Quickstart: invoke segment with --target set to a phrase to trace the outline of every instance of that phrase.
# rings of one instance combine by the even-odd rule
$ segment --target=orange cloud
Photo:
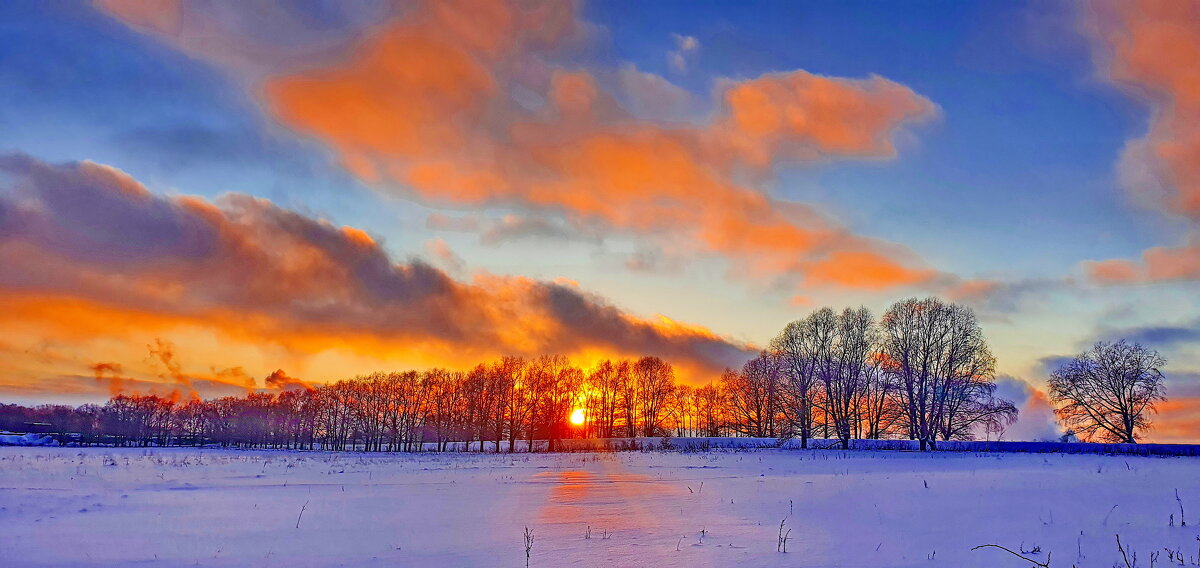
[[[1161,209],[1166,214],[1200,222],[1200,5],[1169,0],[1138,0],[1123,2],[1092,2],[1085,14],[1085,25],[1097,44],[1097,62],[1112,81],[1127,88],[1152,106],[1153,113],[1148,132],[1145,136],[1128,144],[1121,160],[1121,170],[1125,183],[1140,201]],[[1145,251],[1140,261],[1117,259],[1086,263],[1085,268],[1094,281],[1105,284],[1200,279],[1200,227],[1195,227],[1189,244],[1179,247],[1156,247]]]
[[[809,281],[818,284],[830,283],[848,287],[867,289],[881,289],[897,285],[916,284],[928,281],[936,276],[935,271],[912,269],[896,264],[873,252],[836,252],[823,261],[812,264],[808,271]]]
[[[443,239],[437,238],[425,243],[425,249],[430,254],[444,267],[456,271],[461,271],[465,269],[465,263]]]
[[[900,127],[935,115],[935,105],[907,87],[877,76],[860,79],[832,78],[795,70],[725,84],[719,94],[719,107],[706,122],[664,124],[628,113],[592,71],[554,66],[554,49],[583,30],[571,3],[420,2],[400,18],[381,25],[334,63],[297,73],[281,73],[267,78],[259,89],[268,111],[284,124],[328,143],[349,171],[378,187],[398,188],[430,203],[453,206],[522,208],[564,216],[568,226],[602,226],[680,251],[726,259],[732,274],[791,283],[878,289],[924,283],[936,276],[911,255],[885,243],[851,235],[810,208],[769,198],[757,185],[779,164],[842,158],[887,158],[896,154],[893,139]],[[518,103],[513,92],[531,93],[544,104]]]
[[[115,396],[122,393],[125,388],[125,383],[128,379],[122,376],[122,367],[119,363],[105,362],[92,364],[91,368],[95,375],[96,381],[107,384],[111,395]]]
[[[1175,397],[1157,405],[1158,413],[1154,421],[1154,427],[1149,433],[1149,437],[1152,441],[1159,442],[1189,443],[1195,441],[1197,434],[1200,430],[1200,397]]]
[[[13,180],[12,199],[0,198],[0,308],[6,315],[0,333],[70,339],[113,338],[146,343],[145,334],[164,338],[183,326],[210,329],[231,341],[267,342],[312,355],[330,350],[434,358],[436,363],[456,367],[499,355],[592,352],[659,355],[698,373],[714,373],[747,355],[746,348],[703,329],[637,318],[576,287],[516,277],[481,274],[472,282],[461,282],[424,262],[394,263],[377,242],[359,230],[340,227],[276,207],[268,201],[231,193],[214,203],[191,197],[170,198],[154,195],[128,176],[112,168],[90,163],[51,165],[23,156],[0,157],[0,173]],[[249,388],[249,376],[233,367],[202,376],[184,371],[171,342],[155,340],[149,349],[162,381],[174,384],[184,395],[198,390],[197,384]],[[111,367],[92,371],[105,380],[120,373]]]
[[[729,147],[733,148],[748,165],[766,167],[780,159],[810,160],[823,156],[887,157],[896,153],[890,135],[904,122],[929,116],[936,111],[932,103],[907,87],[877,76],[859,80],[824,77],[801,71],[779,73],[733,84],[724,93],[727,114],[715,129]]]
[[[265,385],[269,388],[280,390],[312,390],[313,386],[302,380],[290,376],[281,369],[277,369],[265,378]]]
[[[795,295],[789,301],[790,306],[806,308],[813,306],[813,301],[811,297],[800,295]]]
[[[1180,247],[1155,247],[1144,251],[1140,261],[1117,259],[1085,263],[1085,268],[1093,281],[1105,284],[1127,284],[1131,283],[1194,280],[1200,279],[1200,235],[1192,237],[1193,243]]]
[[[1169,211],[1200,219],[1200,7],[1193,3],[1168,0],[1140,0],[1125,2],[1097,2],[1090,13],[1089,25],[1103,44],[1109,76],[1114,81],[1130,88],[1153,104],[1155,112],[1147,135],[1133,145],[1134,159],[1152,162],[1141,164],[1153,171],[1167,192],[1160,205]],[[1149,191],[1145,186],[1135,190]]]

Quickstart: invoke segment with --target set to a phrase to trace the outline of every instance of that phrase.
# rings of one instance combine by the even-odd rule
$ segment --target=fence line
[[[1135,444],[1113,443],[999,441],[938,441],[937,452],[1057,453],[1156,456],[1200,456],[1200,444],[1172,444],[1150,443]],[[801,450],[799,439],[786,439],[742,437],[640,437],[636,438],[596,438],[559,440],[560,450],[569,452],[592,451],[703,451],[713,449],[768,449]],[[904,439],[850,439],[849,449],[855,451],[919,451],[919,441]],[[69,437],[47,434],[20,434],[0,435],[0,446],[57,445],[75,445]],[[445,452],[480,452],[480,442],[443,442]],[[839,439],[809,439],[808,450],[836,450],[841,448]],[[528,441],[518,440],[514,447],[517,452],[529,452]],[[547,440],[534,440],[533,451],[546,451]],[[433,452],[438,450],[438,442],[422,443],[422,451]],[[481,451],[490,453],[494,451],[494,442],[486,441]],[[501,453],[506,452],[507,444],[502,444]],[[346,448],[354,452],[357,445]],[[323,450],[318,443],[314,449]]]

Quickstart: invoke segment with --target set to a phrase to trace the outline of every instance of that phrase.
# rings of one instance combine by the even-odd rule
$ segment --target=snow
[[[53,437],[44,434],[30,433],[19,434],[8,432],[0,432],[0,446],[47,446],[57,444]]]
[[[687,566],[988,566],[1030,566],[996,549],[970,550],[985,543],[1041,552],[1028,555],[1043,562],[1052,551],[1052,566],[1111,566],[1120,560],[1115,535],[1148,566],[1151,553],[1169,548],[1200,561],[1200,462],[1196,458],[1093,455],[752,449],[736,451],[525,454],[379,454],[166,448],[145,449],[0,447],[0,566],[151,565],[247,566],[524,566],[523,527],[535,532],[530,567]],[[780,521],[791,531],[787,554],[776,551]],[[1188,526],[1180,528],[1176,488],[1189,516]]]
[[[937,441],[937,450],[945,452],[1081,453],[1178,456],[1200,456],[1200,444],[1163,444],[1145,443],[1139,444],[1009,441],[952,441]],[[731,449],[770,448],[801,449],[801,440],[794,438],[786,439],[739,437],[693,437],[665,438],[570,439],[561,441],[561,446],[568,450],[594,450],[665,449],[678,450],[724,448]],[[882,450],[919,451],[919,441],[903,439],[855,439],[849,441],[850,449],[861,450]],[[808,439],[808,448],[815,449],[841,448],[839,439]],[[464,443],[453,445],[456,449],[467,450]],[[469,449],[478,450],[478,443],[473,443]],[[545,442],[539,441],[538,449],[545,448]],[[527,446],[522,442],[519,447],[523,451]],[[484,444],[489,451],[492,446]]]

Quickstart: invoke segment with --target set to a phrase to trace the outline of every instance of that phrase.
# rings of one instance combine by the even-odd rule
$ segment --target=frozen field
[[[743,566],[962,566],[1015,567],[1031,565],[995,549],[971,551],[971,546],[992,543],[1042,552],[1029,555],[1054,567],[1110,567],[1121,560],[1114,535],[1137,554],[1137,566],[1150,566],[1152,552],[1160,553],[1156,566],[1173,565],[1163,548],[1181,551],[1187,565],[1200,561],[1200,459],[1072,455],[798,451],[765,450],[702,453],[456,454],[383,455],[182,449],[0,448],[0,566],[141,565],[180,566],[525,566],[523,527],[535,533],[530,566]],[[786,553],[776,552],[780,521],[791,534]],[[1176,487],[1187,513],[1188,527],[1180,527]]]

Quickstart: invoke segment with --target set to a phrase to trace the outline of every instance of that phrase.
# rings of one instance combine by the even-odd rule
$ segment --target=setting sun
[[[584,409],[580,408],[576,408],[570,416],[570,420],[572,424],[579,425],[583,424],[585,420],[585,414]]]

